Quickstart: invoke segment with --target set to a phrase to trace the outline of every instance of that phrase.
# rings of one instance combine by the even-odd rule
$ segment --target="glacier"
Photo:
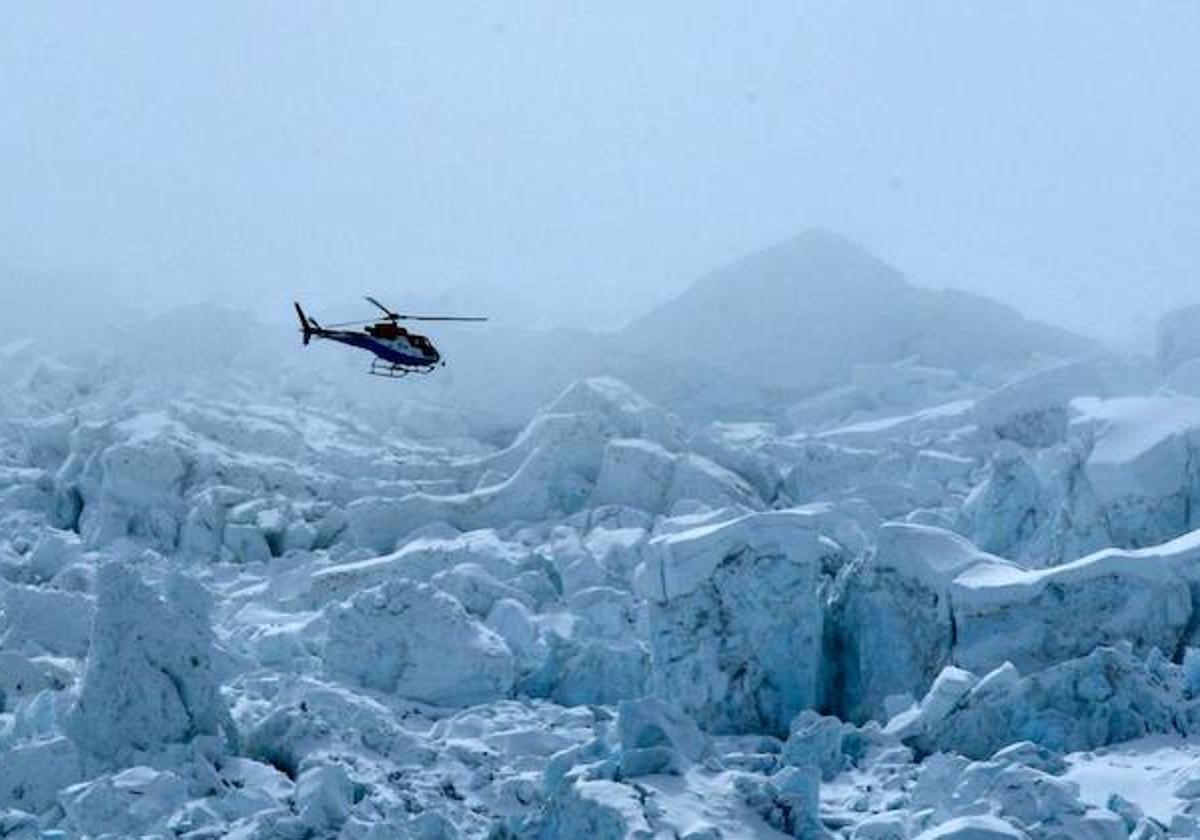
[[[534,838],[1164,838],[1200,836],[1200,408],[1189,367],[1200,363],[1187,312],[1167,318],[1157,361],[1121,358],[1054,335],[1040,356],[964,369],[946,363],[965,335],[915,359],[836,359],[836,374],[805,368],[816,390],[753,415],[768,399],[752,387],[734,411],[696,385],[685,399],[584,370],[517,424],[480,418],[436,384],[381,395],[335,369],[315,373],[259,357],[256,337],[209,348],[193,360],[157,361],[134,344],[91,357],[57,358],[28,343],[7,345],[0,354],[0,829],[2,837]],[[968,301],[923,301],[938,317]]]

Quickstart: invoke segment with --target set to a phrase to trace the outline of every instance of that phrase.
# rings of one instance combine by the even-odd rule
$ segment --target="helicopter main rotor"
[[[436,316],[403,314],[394,312],[371,296],[366,296],[366,300],[384,312],[387,319],[393,322],[401,320],[432,321],[458,321],[477,322],[486,321],[487,317],[453,316]]]
[[[385,320],[395,323],[401,320],[426,321],[475,322],[483,322],[489,319],[485,317],[461,316],[419,315],[399,313],[393,311],[373,297],[366,295],[365,299],[383,312]],[[371,319],[329,324],[325,328],[339,328],[357,326],[372,323],[378,319]]]

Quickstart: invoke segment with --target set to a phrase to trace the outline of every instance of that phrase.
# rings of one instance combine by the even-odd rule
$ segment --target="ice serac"
[[[959,574],[976,567],[1017,570],[1006,561],[981,551],[963,537],[936,527],[889,522],[879,530],[876,550],[860,562],[855,574],[848,575],[834,598],[832,640],[836,658],[830,702],[852,720],[882,717],[888,696],[923,693],[944,666],[950,663],[955,646],[951,585]]]
[[[1009,661],[1026,673],[1086,654],[1098,646],[1127,641],[1141,652],[1155,647],[1173,656],[1189,641],[1194,607],[1190,582],[1200,554],[1200,533],[1193,533],[1156,548],[1137,551],[1105,550],[1065,565],[1032,572],[994,564],[964,570],[953,582],[952,597],[956,631],[954,662],[962,667],[982,673]]]
[[[587,837],[596,840],[652,840],[656,833],[647,819],[639,791],[635,787],[613,781],[599,779],[595,780],[575,780],[561,789],[553,800],[539,840],[570,837]]]
[[[66,732],[81,749],[100,761],[117,764],[132,755],[203,736],[223,735],[232,747],[238,737],[221,693],[219,661],[207,613],[208,603],[198,584],[182,578],[173,579],[168,601],[157,596],[134,571],[114,562],[101,567],[97,575],[98,607],[81,691],[66,723]]]
[[[1183,307],[1170,311],[1160,318],[1157,328],[1157,357],[1160,368],[1164,374],[1170,373],[1186,362],[1200,357],[1200,304]]]
[[[1049,446],[1066,440],[1072,398],[1084,396],[1104,396],[1108,388],[1097,362],[1079,361],[1047,368],[1012,381],[977,401],[973,416],[980,428],[1000,439],[1012,441],[1023,446],[1033,448]]]
[[[620,504],[657,514],[669,513],[679,501],[693,501],[716,507],[740,506],[752,509],[762,507],[754,491],[743,479],[706,458],[692,454],[677,455],[654,443],[637,439],[617,439],[606,445],[597,482],[589,502],[593,506]]]
[[[822,628],[822,557],[837,548],[814,528],[813,518],[794,511],[754,514],[657,538],[650,544],[648,556],[636,573],[636,587],[650,602],[651,681],[655,693],[678,704],[706,730],[717,733],[770,732],[785,736],[794,714],[818,702]]]
[[[594,377],[571,384],[543,413],[562,414],[595,413],[604,417],[622,437],[642,438],[673,450],[681,447],[685,438],[683,428],[676,418],[619,380],[611,377]]]
[[[1081,415],[1074,421],[1080,434],[1094,441],[1083,469],[1101,508],[1112,546],[1138,548],[1168,540],[1200,525],[1200,398],[1164,395],[1150,397],[1130,397],[1110,400],[1078,399],[1072,404]]]
[[[1195,732],[1200,721],[1200,709],[1187,690],[1182,670],[1155,652],[1140,659],[1129,646],[1097,648],[1087,655],[1022,677],[1007,663],[978,681],[973,676],[945,703],[934,700],[941,677],[912,720],[898,727],[895,721],[888,725],[923,753],[950,751],[975,759],[985,759],[1010,744],[1028,741],[1061,753],[1090,750],[1152,734],[1186,736]]]
[[[502,699],[512,690],[515,667],[513,654],[501,638],[470,617],[458,601],[433,587],[400,578],[366,590],[329,610],[329,636],[324,655],[327,670],[332,676],[374,690],[439,705],[462,706]]]
[[[30,813],[41,813],[55,804],[59,791],[83,778],[83,764],[77,748],[65,736],[45,739],[31,740],[3,750],[0,754],[0,809],[17,809]]]
[[[369,496],[354,501],[347,509],[351,532],[358,544],[383,553],[392,551],[400,538],[429,523],[443,521],[463,531],[484,528],[503,522],[537,522],[576,512],[584,506],[594,488],[608,441],[633,434],[649,434],[662,440],[656,445],[679,444],[668,416],[619,383],[603,380],[570,388],[555,405],[562,410],[544,411],[535,416],[510,446],[493,455],[457,466],[463,492],[444,494],[423,492],[395,498]]]
[[[115,444],[103,450],[99,455],[101,480],[95,497],[85,493],[83,517],[80,526],[86,541],[93,544],[104,543],[128,535],[144,536],[161,549],[173,549],[177,541],[180,524],[181,493],[187,467],[178,450],[165,438],[156,436]]]

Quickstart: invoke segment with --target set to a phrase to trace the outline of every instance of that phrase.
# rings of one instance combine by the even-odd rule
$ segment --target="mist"
[[[950,0],[436,3],[8,0],[0,13],[0,836],[513,840],[1200,837],[1200,2]]]
[[[446,307],[491,315],[507,325],[615,328],[649,310],[721,264],[819,225],[842,233],[901,270],[916,285],[969,289],[1015,306],[1028,316],[1122,342],[1146,335],[1163,310],[1195,300],[1200,270],[1200,50],[1200,9],[1190,2],[1051,4],[1033,2],[927,3],[915,8],[889,3],[764,2],[753,6],[706,0],[652,4],[482,4],[9,3],[0,12],[0,95],[6,118],[0,136],[0,263],[9,276],[83,276],[93,291],[156,310],[182,302],[220,301],[284,319],[293,297],[332,309],[329,318],[365,316],[354,300],[369,291],[401,308]]]

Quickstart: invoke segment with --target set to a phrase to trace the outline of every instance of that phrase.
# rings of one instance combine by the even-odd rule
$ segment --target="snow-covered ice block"
[[[589,501],[590,505],[621,504],[654,513],[661,513],[667,505],[667,492],[673,478],[677,463],[677,456],[658,445],[638,439],[621,439],[612,441],[606,446],[596,486]]]
[[[133,836],[145,834],[154,827],[165,827],[166,820],[189,799],[188,782],[170,770],[159,771],[145,766],[139,766],[69,787],[59,795],[59,802],[66,815],[65,825],[82,836]]]
[[[801,449],[798,461],[786,475],[784,489],[790,499],[798,503],[813,501],[829,498],[841,491],[854,486],[875,470],[879,463],[880,453],[876,450],[846,446],[815,440],[806,442]]]
[[[921,733],[929,731],[941,725],[978,681],[974,674],[952,666],[946,666],[934,681],[928,692],[919,704],[898,714],[889,721],[885,731],[902,739],[915,737]]]
[[[177,543],[183,513],[182,502],[183,483],[187,474],[187,465],[176,446],[163,437],[148,437],[112,444],[99,453],[99,486],[86,482],[81,485],[84,507],[80,524],[81,535],[87,545],[103,545],[125,536],[133,536],[148,539],[157,549],[172,550]]]
[[[759,513],[654,539],[636,578],[638,593],[650,600],[650,639],[653,692],[677,703],[704,728],[713,732],[770,732],[784,735],[794,714],[817,703],[823,617],[820,576],[823,556],[831,550],[805,514],[793,512]]]
[[[973,568],[1016,570],[1012,564],[982,551],[960,536],[940,528],[902,523],[887,523],[879,530],[877,548],[846,581],[836,600],[834,633],[841,658],[832,665],[837,684],[833,692],[849,720],[883,717],[887,696],[904,693],[921,695],[950,660],[956,637],[952,622],[951,586],[958,575]]]
[[[1024,674],[1090,652],[1095,646],[1129,641],[1142,651],[1155,647],[1172,654],[1183,645],[1194,608],[1189,584],[1183,573],[1200,555],[1200,534],[1192,534],[1157,548],[1138,551],[1105,550],[1065,565],[1034,571],[1019,570],[993,563],[964,570],[954,581],[952,595],[956,632],[954,659],[961,667],[983,673],[1009,660]]]
[[[43,661],[35,662],[20,654],[10,651],[0,651],[0,698],[7,694],[9,705],[14,704],[20,699],[32,696],[43,690],[59,690],[69,684],[70,674]],[[0,712],[5,710],[4,703],[0,701]]]
[[[1005,820],[989,815],[974,815],[954,818],[943,823],[918,835],[916,840],[1028,840],[1029,836]]]
[[[223,538],[223,544],[230,552],[235,562],[247,564],[257,563],[264,564],[270,561],[272,555],[267,538],[261,529],[255,525],[230,523],[224,527]]]
[[[82,688],[64,728],[80,748],[102,762],[118,762],[134,752],[155,750],[167,744],[185,742],[199,736],[223,735],[232,746],[238,737],[220,690],[219,660],[207,614],[207,598],[196,583],[179,578],[173,582],[170,601],[161,600],[132,570],[110,562],[98,570],[98,605]]]
[[[295,796],[296,806],[300,820],[310,831],[317,834],[338,831],[346,821],[356,800],[354,784],[341,764],[327,764],[305,770],[297,781]]]
[[[618,436],[642,438],[672,449],[681,448],[684,438],[684,431],[676,418],[635,391],[622,381],[609,377],[593,377],[572,384],[553,402],[542,411],[547,414],[563,414],[592,413],[601,415],[617,430]]]
[[[447,526],[448,536],[419,536],[406,543],[397,551],[377,557],[348,559],[344,562],[316,570],[312,576],[312,597],[316,605],[345,599],[361,589],[395,578],[401,578],[427,583],[437,574],[466,562],[482,568],[486,573],[500,581],[509,581],[519,570],[529,567],[534,558],[533,552],[526,545],[501,539],[493,530],[484,529],[462,534]]]
[[[541,836],[549,838],[588,838],[592,840],[651,840],[656,834],[646,815],[640,793],[635,787],[608,780],[576,780],[559,788],[550,805],[546,822]]]
[[[15,808],[35,814],[39,814],[54,805],[59,791],[83,779],[83,768],[81,758],[74,744],[63,736],[48,739],[37,740],[0,750],[0,808]]]
[[[524,603],[527,606],[533,606],[533,598],[521,590],[500,581],[493,577],[482,565],[475,563],[461,563],[433,576],[430,582],[436,587],[455,597],[470,614],[481,618],[486,617],[496,602],[502,599],[509,599]]]
[[[582,508],[592,490],[598,472],[605,439],[602,429],[590,428],[588,416],[568,417],[573,425],[586,429],[595,440],[576,450],[569,441],[561,442],[562,447],[546,445],[535,448],[514,473],[501,483],[472,492],[453,495],[412,494],[400,498],[366,497],[353,501],[346,509],[350,532],[356,544],[384,553],[394,550],[401,538],[430,523],[445,522],[463,531],[494,527],[497,523],[536,522],[576,512]]]
[[[485,626],[501,637],[514,655],[518,673],[526,673],[534,670],[544,663],[549,653],[549,647],[542,637],[531,610],[522,601],[506,598],[502,598],[493,605],[486,618]]]
[[[1093,749],[1150,734],[1192,733],[1200,722],[1200,710],[1194,701],[1185,701],[1185,681],[1180,668],[1153,654],[1146,660],[1137,658],[1129,649],[1101,647],[1084,657],[1074,659],[1022,678],[1006,668],[985,678],[958,699],[947,713],[928,716],[912,735],[904,735],[923,752],[953,751],[975,759],[983,759],[1016,742],[1029,741],[1062,753]]]
[[[388,755],[395,749],[409,749],[413,741],[402,734],[396,712],[381,702],[339,685],[332,685],[310,678],[271,679],[272,701],[269,711],[238,718],[245,732],[243,753],[256,762],[278,768],[295,777],[313,763],[320,763],[322,757],[366,748],[379,755]]]
[[[94,598],[85,594],[17,585],[4,586],[0,584],[4,597],[4,610],[1,623],[0,648],[34,654],[43,652],[80,659],[87,654],[96,607]]]
[[[334,676],[368,688],[434,704],[462,706],[505,698],[512,689],[515,669],[513,655],[501,638],[470,617],[456,599],[430,586],[398,578],[362,592],[346,602],[329,608],[329,637],[324,656],[327,671]]]
[[[645,644],[636,640],[618,641],[585,638],[576,642],[552,632],[547,637],[549,653],[542,667],[522,681],[520,688],[532,696],[547,697],[558,703],[569,706],[597,704],[613,704],[619,701],[643,696],[647,689],[650,667],[649,656]]]
[[[623,701],[618,706],[617,735],[621,750],[620,771],[622,778],[628,778],[659,773],[682,773],[689,764],[702,760],[708,749],[708,741],[689,717],[666,701],[659,698],[650,697]]]
[[[1156,330],[1158,362],[1162,371],[1167,374],[1184,362],[1200,357],[1200,305],[1189,305],[1169,311],[1160,318]]]
[[[972,489],[962,507],[963,530],[984,550],[1008,557],[1020,557],[1028,547],[1032,547],[1051,518],[1055,499],[1053,491],[1043,480],[1036,465],[1024,450],[1014,444],[1003,442],[992,451],[984,479]],[[1036,546],[1044,555],[1049,547],[1043,544]]]
[[[1089,484],[1104,512],[1112,544],[1133,549],[1170,539],[1198,525],[1196,510],[1200,491],[1195,454],[1200,447],[1200,398],[1161,395],[1104,400],[1081,398],[1071,403],[1079,414],[1073,423],[1078,433],[1093,441],[1083,469]]]
[[[1013,381],[981,398],[974,407],[974,418],[979,427],[1002,439],[1012,441],[1026,447],[1046,447],[1066,439],[1071,399],[1076,397],[1105,395],[1107,390],[1104,378],[1093,361],[1076,361],[1037,371]]]
[[[823,716],[811,710],[804,710],[791,722],[789,734],[783,749],[782,758],[789,765],[815,767],[819,769],[824,780],[829,781],[844,769],[845,759],[843,752],[843,724],[838,718]]]
[[[911,469],[911,479],[914,483],[932,482],[943,487],[965,483],[977,465],[976,459],[935,449],[921,449],[914,458]]]
[[[71,532],[52,529],[46,529],[29,557],[29,569],[35,581],[44,583],[51,580],[64,569],[80,561],[83,555],[83,549],[79,536]]]

